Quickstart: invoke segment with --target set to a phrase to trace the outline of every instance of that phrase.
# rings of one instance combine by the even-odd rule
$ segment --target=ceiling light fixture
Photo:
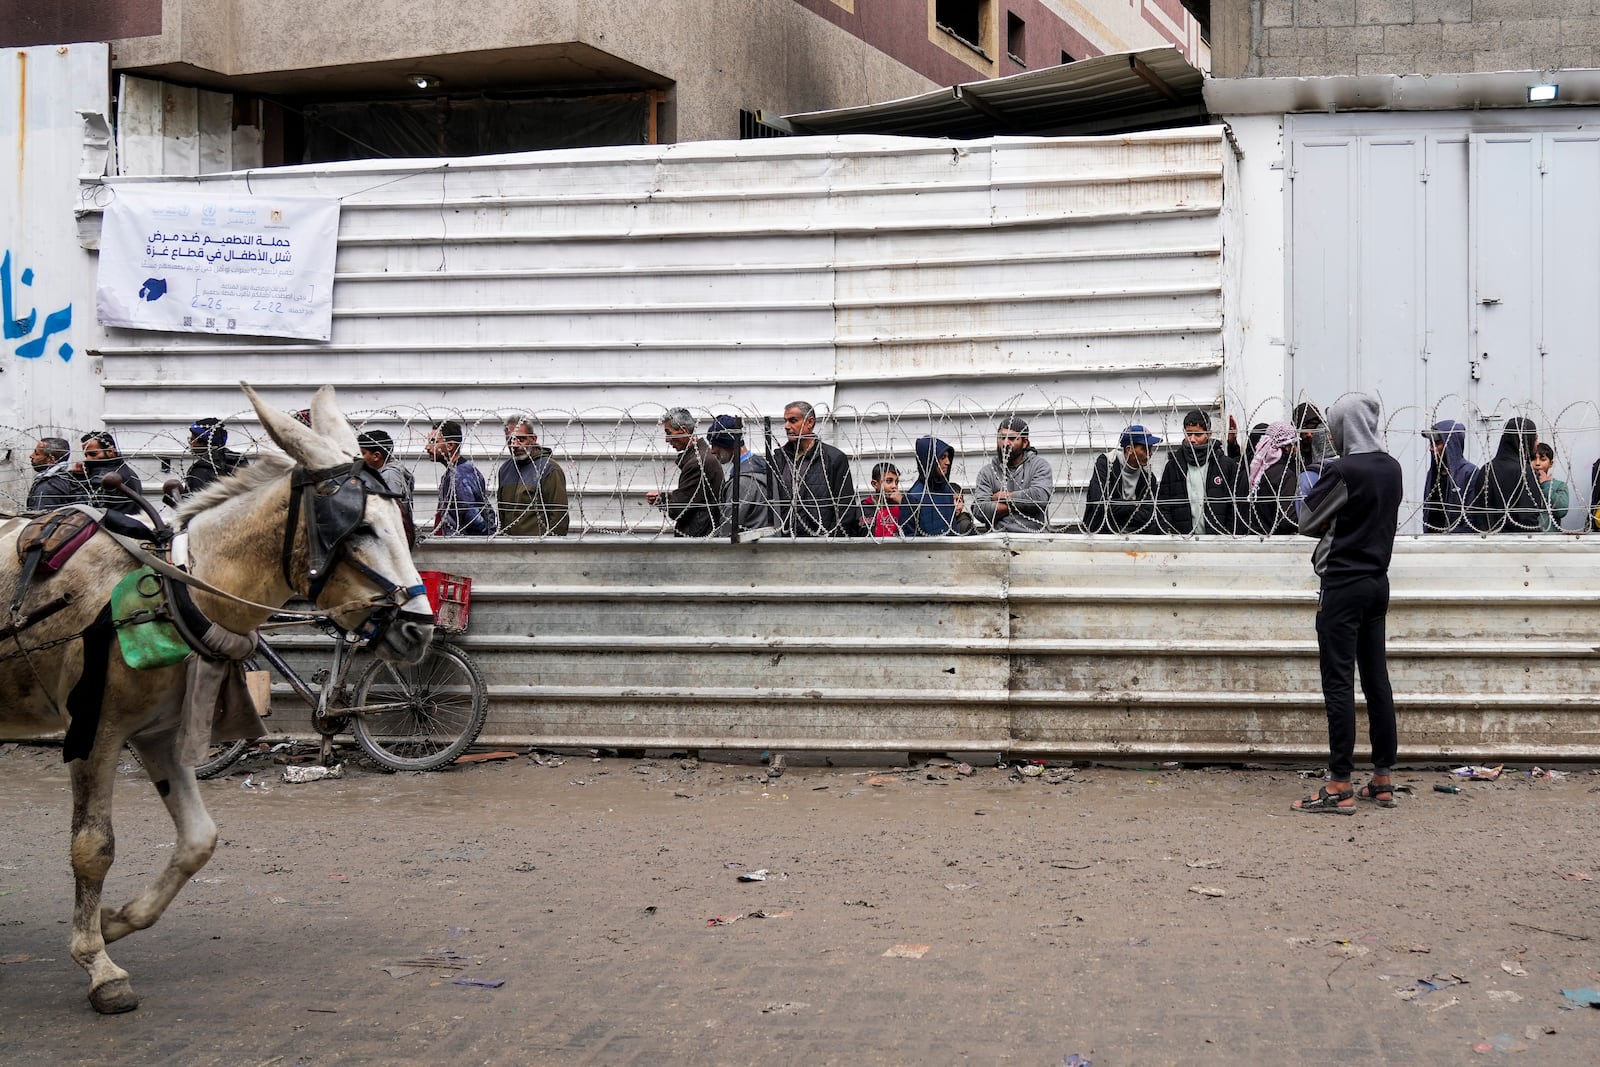
[[[405,75],[406,81],[416,90],[423,91],[440,88],[443,80],[439,76],[423,72],[413,72]]]
[[[1527,91],[1527,102],[1532,103],[1543,103],[1555,101],[1558,97],[1559,85],[1552,83],[1546,83],[1530,86]]]

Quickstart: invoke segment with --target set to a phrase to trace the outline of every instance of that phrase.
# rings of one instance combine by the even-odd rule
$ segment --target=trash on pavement
[[[1513,976],[1522,977],[1527,976],[1528,972],[1519,964],[1514,961],[1501,961],[1500,967],[1506,973]]]
[[[510,751],[493,751],[490,752],[466,753],[456,759],[453,763],[464,764],[513,759],[517,758],[518,753]]]
[[[336,764],[331,767],[319,765],[285,765],[281,776],[286,783],[295,784],[307,783],[327,779],[337,779],[343,777],[343,764]]]
[[[883,957],[891,958],[920,959],[931,949],[931,945],[923,944],[897,944],[892,946],[883,953]]]
[[[478,979],[463,977],[459,977],[453,980],[453,984],[463,986],[494,989],[500,988],[506,984],[506,979]]]
[[[1197,884],[1189,887],[1188,891],[1209,898],[1218,898],[1226,896],[1225,890],[1219,887],[1202,885]]]
[[[1565,1009],[1581,1007],[1600,1008],[1600,990],[1590,987],[1576,989],[1564,989],[1560,992],[1567,1002],[1561,1006]]]
[[[1497,765],[1493,767],[1479,766],[1465,766],[1457,768],[1452,772],[1455,777],[1470,780],[1495,781],[1502,775],[1503,765]]]
[[[738,875],[737,880],[741,882],[765,882],[769,873],[767,869],[757,869],[759,870],[745,872]]]

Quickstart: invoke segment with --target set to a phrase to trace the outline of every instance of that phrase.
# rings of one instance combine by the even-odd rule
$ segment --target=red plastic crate
[[[469,577],[455,575],[440,571],[421,571],[421,575],[437,627],[451,633],[462,633],[467,630],[470,615],[471,581]]]

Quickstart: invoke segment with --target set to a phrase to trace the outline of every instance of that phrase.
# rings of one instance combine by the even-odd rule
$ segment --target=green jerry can
[[[147,565],[129,574],[117,584],[111,595],[112,613],[122,657],[129,667],[138,670],[158,669],[182,662],[192,652],[172,623],[157,613],[164,604],[162,583],[154,571]]]

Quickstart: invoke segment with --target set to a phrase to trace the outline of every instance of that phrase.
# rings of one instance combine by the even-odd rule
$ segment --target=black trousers
[[[1386,617],[1389,601],[1389,583],[1386,575],[1374,575],[1321,590],[1316,625],[1319,644],[1321,677],[1329,731],[1329,774],[1332,781],[1349,782],[1354,768],[1356,729],[1354,689],[1355,671],[1359,669],[1362,689],[1366,699],[1374,773],[1388,774],[1395,764],[1398,743],[1395,709],[1386,663]]]

